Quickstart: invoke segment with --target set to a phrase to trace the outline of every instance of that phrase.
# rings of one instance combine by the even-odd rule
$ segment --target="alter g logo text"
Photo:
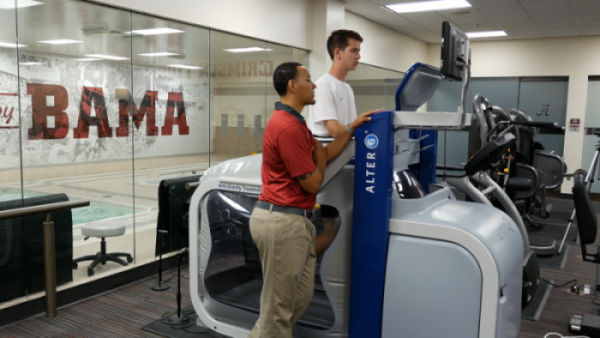
[[[373,134],[368,134],[365,139],[365,143],[366,147],[370,149],[374,149],[377,148],[379,142],[377,136]]]

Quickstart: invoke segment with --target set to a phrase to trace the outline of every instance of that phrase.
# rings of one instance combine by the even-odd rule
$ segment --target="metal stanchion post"
[[[55,240],[54,227],[54,223],[52,220],[50,211],[46,215],[46,220],[43,224],[44,242],[44,258],[45,280],[46,302],[46,315],[48,318],[55,317],[57,313],[56,284]]]
[[[159,249],[159,256],[158,277],[158,284],[151,287],[152,290],[157,291],[164,291],[169,289],[168,285],[162,283],[162,249],[165,243],[164,238],[164,237],[168,232],[165,230],[158,230],[158,235],[159,235],[161,239]]]

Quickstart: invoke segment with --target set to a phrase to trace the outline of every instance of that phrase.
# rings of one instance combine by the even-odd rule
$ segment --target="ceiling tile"
[[[570,0],[571,5],[574,7],[581,7],[592,6],[596,6],[598,5],[598,1],[596,0]]]
[[[600,29],[591,29],[589,30],[582,30],[582,35],[587,36],[596,35],[600,35]]]
[[[533,22],[528,14],[524,11],[518,11],[508,14],[507,13],[499,14],[491,12],[492,13],[485,13],[485,15],[495,22],[503,22],[508,23],[525,21],[529,21]]]
[[[508,32],[511,31],[518,31],[534,29],[539,29],[539,26],[534,23],[532,22],[534,21],[524,21],[520,22],[508,23],[503,23],[501,22],[497,24],[503,29]]]
[[[494,5],[503,5],[508,4],[515,3],[518,1],[516,0],[466,0],[474,6]]]
[[[546,7],[565,6],[569,6],[569,0],[517,0],[525,7]]]
[[[449,21],[456,22],[480,22],[489,21],[489,18],[482,14],[479,10],[474,8],[468,11],[468,14],[462,14],[458,15],[453,13],[449,11],[442,11],[438,13]]]
[[[578,21],[578,25],[583,31],[583,29],[600,28],[600,20],[581,20],[583,21]]]
[[[573,13],[577,20],[589,20],[593,19],[596,20],[600,20],[600,6],[591,6],[587,7],[574,7],[573,9]]]
[[[492,22],[488,22],[486,23],[482,23],[477,25],[472,23],[462,24],[461,23],[460,28],[464,30],[466,32],[475,32],[488,31],[501,30],[501,27],[500,27],[496,24]]]
[[[508,28],[504,28],[505,31],[509,34],[513,32],[524,31],[538,30],[540,29],[538,26],[534,25],[512,25]]]
[[[377,3],[367,0],[344,0],[342,1],[345,5],[352,4],[364,4],[377,5]]]
[[[547,38],[545,37],[547,36],[542,33],[533,33],[529,34],[525,34],[517,36],[514,36],[515,39],[532,39]]]
[[[445,18],[438,13],[436,12],[417,12],[415,13],[407,13],[397,14],[402,17],[403,17],[412,21],[418,21],[437,20],[443,20]]]
[[[354,9],[348,9],[348,11],[352,12],[358,15],[369,18],[377,18],[381,19],[390,18],[395,18],[399,17],[398,15],[389,11],[383,9],[379,7],[362,7],[364,8]]]
[[[486,15],[494,13],[495,14],[501,14],[519,12],[523,12],[524,10],[522,6],[518,2],[509,2],[505,4],[493,4],[477,6],[476,8]]]
[[[532,19],[545,21],[554,20],[566,19],[567,18],[572,19],[576,18],[570,8],[562,10],[556,10],[534,11],[528,11],[527,13]]]
[[[600,0],[467,0],[475,7],[464,9],[470,14],[460,15],[452,14],[452,11],[427,12],[398,14],[392,13],[380,7],[388,4],[412,2],[416,0],[343,0],[348,11],[352,12],[397,31],[426,42],[438,42],[441,23],[445,20],[452,22],[464,31],[505,30],[511,38],[519,39],[530,38],[543,38],[547,36],[565,36],[600,35]]]
[[[379,5],[382,6],[393,4],[407,3],[414,2],[416,1],[414,0],[366,0]]]
[[[551,37],[575,36],[579,36],[581,33],[580,29],[559,29],[555,30],[542,30],[546,36]]]
[[[541,30],[537,29],[529,29],[527,30],[522,30],[510,31],[509,35],[514,38],[518,38],[528,36],[526,37],[537,36],[545,36],[543,32]]]
[[[577,22],[575,18],[567,17],[564,17],[560,18],[551,19],[547,18],[540,18],[538,19],[534,18],[533,21],[539,26],[559,26],[566,27],[577,26]]]

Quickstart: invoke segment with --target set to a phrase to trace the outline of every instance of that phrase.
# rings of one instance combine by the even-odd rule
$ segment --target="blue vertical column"
[[[438,130],[421,130],[421,136],[430,135],[419,142],[421,149],[431,145],[434,145],[420,153],[419,178],[419,182],[426,192],[429,192],[429,185],[436,182],[437,151],[438,137]]]
[[[392,177],[393,171],[394,137],[393,112],[385,111],[374,115],[371,121],[357,130],[356,137],[354,202],[351,277],[349,338],[381,337],[381,332],[386,262],[389,233],[389,220],[391,212]]]

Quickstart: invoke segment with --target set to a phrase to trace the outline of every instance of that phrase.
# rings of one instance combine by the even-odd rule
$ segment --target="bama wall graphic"
[[[133,67],[133,80],[131,67],[115,63],[82,62],[54,57],[25,55],[26,61],[40,63],[35,66],[20,66],[20,82],[18,77],[16,53],[0,52],[0,133],[4,146],[0,150],[0,168],[20,168],[20,150],[22,146],[23,167],[131,159],[132,153],[138,158],[189,155],[209,152],[209,80],[177,71],[161,68]]]

